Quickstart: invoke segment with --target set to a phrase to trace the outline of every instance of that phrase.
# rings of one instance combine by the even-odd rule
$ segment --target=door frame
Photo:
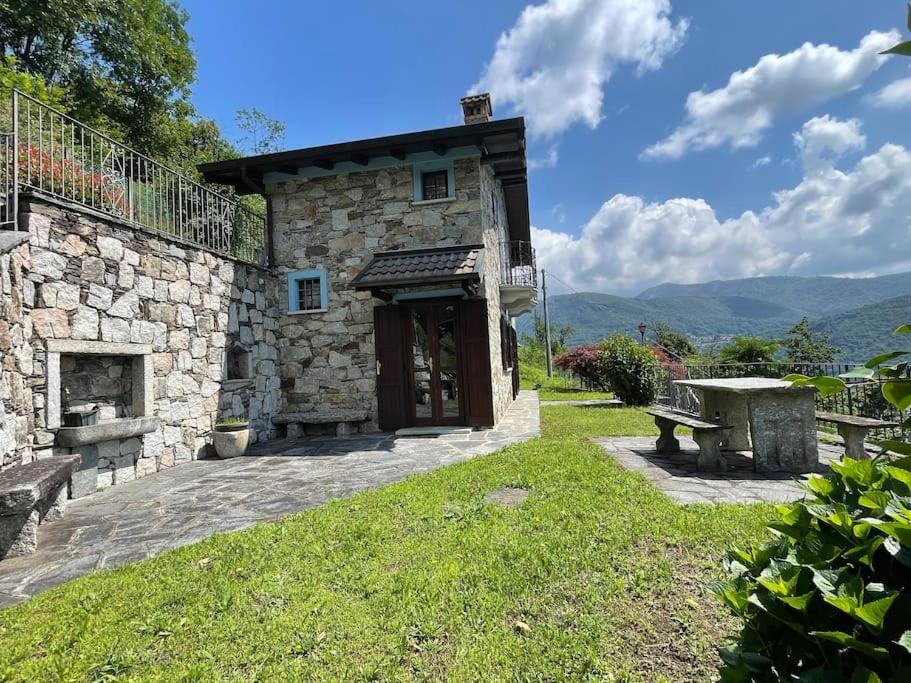
[[[404,308],[403,329],[404,350],[406,359],[405,368],[406,415],[410,426],[460,426],[466,424],[465,397],[463,374],[462,341],[460,299],[452,297],[424,299],[403,302],[399,304]],[[413,351],[414,347],[412,313],[415,309],[425,309],[429,314],[428,318],[430,334],[429,343],[433,368],[431,372],[431,417],[417,417],[414,358]],[[441,307],[452,305],[455,325],[455,342],[456,380],[458,384],[458,416],[444,416],[442,406],[442,388],[440,362],[438,312]]]

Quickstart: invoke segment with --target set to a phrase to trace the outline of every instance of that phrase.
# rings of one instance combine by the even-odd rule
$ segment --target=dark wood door
[[[380,428],[385,431],[394,431],[408,424],[408,413],[406,407],[406,388],[404,354],[405,342],[403,334],[404,319],[402,307],[393,305],[374,307],[377,397],[378,403],[378,420]]]
[[[465,299],[460,305],[463,389],[466,408],[466,423],[470,426],[482,427],[494,425],[491,366],[488,327],[487,299]]]
[[[455,425],[464,424],[464,419],[461,362],[460,321],[460,310],[457,300],[407,304],[406,310],[406,331],[405,336],[407,340],[405,368],[409,381],[406,391],[410,422],[416,426]]]

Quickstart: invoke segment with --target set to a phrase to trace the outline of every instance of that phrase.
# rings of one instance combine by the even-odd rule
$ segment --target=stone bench
[[[680,444],[674,435],[675,428],[680,425],[692,428],[694,439],[700,448],[696,466],[699,471],[723,471],[726,467],[726,462],[721,452],[721,444],[724,434],[731,426],[708,420],[697,415],[673,409],[667,406],[651,405],[646,412],[655,418],[655,423],[661,432],[656,444],[656,452],[661,453],[680,453]]]
[[[369,420],[370,415],[367,411],[345,410],[335,411],[317,411],[281,413],[273,416],[272,423],[278,425],[286,425],[286,436],[290,438],[300,437],[306,434],[312,435],[325,433],[322,429],[315,432],[308,426],[316,426],[335,425],[335,434],[339,436],[349,435],[358,431],[358,425]]]
[[[33,553],[37,546],[37,529],[41,522],[62,516],[67,498],[67,484],[80,462],[78,455],[52,457],[13,467],[0,474],[0,559]]]
[[[839,435],[842,439],[848,456],[855,459],[864,459],[869,457],[864,447],[864,440],[868,431],[872,429],[881,429],[898,427],[899,423],[865,417],[823,412],[816,412],[816,421],[835,424]]]

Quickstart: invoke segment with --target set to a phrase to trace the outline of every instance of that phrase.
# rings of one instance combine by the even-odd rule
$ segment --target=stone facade
[[[30,380],[33,370],[32,348],[30,343],[31,331],[30,304],[32,300],[33,287],[28,279],[28,271],[30,264],[28,244],[20,244],[7,251],[0,250],[0,469],[30,458],[33,438],[33,395]]]
[[[368,409],[372,417],[366,429],[376,429],[377,414],[373,336],[373,306],[378,303],[367,292],[357,292],[348,285],[376,252],[413,248],[484,243],[479,157],[473,157],[454,161],[456,196],[452,199],[415,203],[411,165],[270,184],[266,189],[272,203],[275,263],[280,282],[292,270],[326,268],[328,275],[329,304],[327,312],[288,314],[287,300],[281,301],[284,313],[280,320],[279,339],[283,411],[304,412],[322,407],[346,409]]]
[[[31,235],[27,253],[31,266],[19,289],[33,329],[23,331],[31,356],[30,363],[19,363],[32,388],[34,443],[19,449],[18,457],[4,461],[7,465],[53,454],[53,435],[47,426],[46,341],[53,338],[151,345],[154,374],[154,415],[162,419],[159,429],[138,438],[99,444],[99,487],[127,480],[206,455],[214,422],[219,418],[246,415],[258,440],[272,436],[271,415],[279,400],[279,382],[275,372],[278,355],[276,336],[278,317],[276,280],[270,272],[122,224],[56,201],[23,197],[20,224]],[[237,343],[250,352],[251,377],[224,383],[226,349]],[[67,371],[61,358],[61,376]]]

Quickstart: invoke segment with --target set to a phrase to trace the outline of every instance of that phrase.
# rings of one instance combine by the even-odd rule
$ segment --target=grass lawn
[[[539,397],[541,401],[570,400],[581,400],[610,399],[614,397],[611,392],[590,391],[567,387],[542,387],[539,391]]]
[[[718,558],[727,544],[759,535],[771,509],[764,506],[676,506],[640,476],[623,470],[584,438],[593,435],[654,433],[650,419],[639,410],[562,406],[544,409],[542,438],[245,531],[221,535],[136,565],[83,577],[0,613],[0,681],[123,680],[531,680],[688,681],[713,679],[715,648],[734,626],[703,585],[718,574]],[[530,488],[530,499],[519,509],[505,509],[482,503],[485,494],[504,485]]]

